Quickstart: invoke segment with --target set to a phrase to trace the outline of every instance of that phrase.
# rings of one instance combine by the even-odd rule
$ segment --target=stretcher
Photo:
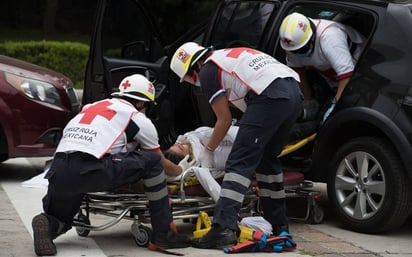
[[[142,182],[136,184],[124,186],[111,192],[104,192],[90,193],[85,196],[79,211],[74,220],[73,225],[76,229],[78,235],[84,237],[88,236],[91,231],[101,231],[113,226],[123,220],[131,220],[131,231],[138,246],[145,247],[148,245],[152,232],[150,225],[150,221],[148,201],[144,193]],[[188,180],[184,174],[179,181],[169,182],[168,187],[174,220],[180,220],[193,223],[194,224],[199,223],[200,213],[205,213],[211,216],[215,206],[215,202],[205,189],[192,178]],[[304,179],[304,175],[301,172],[292,170],[284,170],[284,181],[288,210],[297,207],[290,205],[298,200],[299,208],[304,210],[297,214],[288,214],[289,218],[293,220],[307,222],[314,224],[323,223],[324,213],[320,203],[320,192],[313,189],[313,183]],[[245,196],[243,204],[240,211],[240,217],[254,216],[259,215],[260,206],[259,208],[258,187],[255,181],[251,185]],[[288,144],[279,156],[284,156],[302,147],[316,138],[315,132],[301,140],[295,140]],[[91,217],[94,215],[103,215],[111,218],[103,224],[91,224]],[[200,225],[194,230],[194,237],[202,235],[205,231],[197,231],[204,228],[205,223]]]

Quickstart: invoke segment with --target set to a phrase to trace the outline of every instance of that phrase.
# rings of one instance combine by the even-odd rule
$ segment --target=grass
[[[90,43],[91,35],[70,34],[64,33],[57,33],[45,35],[41,30],[30,29],[26,29],[22,30],[20,29],[0,28],[0,42],[11,41],[36,41],[40,40],[55,41],[67,41],[78,42],[88,44]]]

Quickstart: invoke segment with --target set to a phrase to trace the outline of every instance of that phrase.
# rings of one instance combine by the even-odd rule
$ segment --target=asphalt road
[[[368,257],[372,256],[393,257],[412,257],[412,222],[408,222],[403,228],[383,235],[370,235],[355,233],[342,229],[328,210],[327,202],[325,202],[326,217],[322,224],[312,225],[294,221],[290,225],[290,231],[299,247],[293,252],[284,252],[276,255],[280,256],[295,257],[315,256],[334,257],[343,256],[350,257],[359,256]],[[41,199],[45,193],[45,188],[32,188],[22,187],[22,182],[42,172],[43,164],[48,158],[20,158],[10,160],[0,164],[0,199],[1,203],[0,216],[0,257],[23,256],[35,256],[33,249],[32,240],[31,220],[33,216],[41,212]],[[130,231],[131,221],[123,220],[114,226],[102,231],[92,231],[88,237],[79,237],[74,229],[55,240],[58,251],[58,256],[79,257],[123,256],[127,257],[138,256],[165,256],[164,254],[147,250],[136,245]],[[202,250],[189,247],[176,250],[186,256],[227,256],[222,250]],[[178,229],[183,233],[191,234],[195,227],[191,224],[178,222]],[[96,216],[92,218],[92,224],[106,221],[109,217]],[[242,253],[241,257],[258,256],[266,256],[268,253]],[[318,185],[319,189],[323,189],[323,185]]]

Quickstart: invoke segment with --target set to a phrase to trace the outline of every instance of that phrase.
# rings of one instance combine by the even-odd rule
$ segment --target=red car
[[[0,55],[0,162],[4,161],[10,158],[21,157],[36,157],[49,156],[53,154],[56,148],[56,144],[60,138],[62,129],[69,120],[79,111],[80,105],[70,79],[59,73],[45,68],[12,58]]]

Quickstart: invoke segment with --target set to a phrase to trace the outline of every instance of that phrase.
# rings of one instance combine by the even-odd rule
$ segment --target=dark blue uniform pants
[[[285,203],[283,181],[276,181],[272,178],[282,174],[281,165],[277,157],[282,150],[287,141],[290,130],[300,114],[303,97],[296,81],[292,79],[277,79],[259,96],[250,91],[245,99],[248,106],[239,123],[239,130],[231,152],[227,160],[221,194],[215,210],[213,222],[237,231],[238,214],[244,195],[255,170],[260,192],[267,192],[259,196],[263,209],[263,217],[275,227],[288,224]]]

